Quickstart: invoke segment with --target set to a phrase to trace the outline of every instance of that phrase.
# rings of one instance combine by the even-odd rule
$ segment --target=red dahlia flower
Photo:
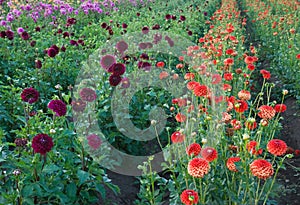
[[[32,148],[33,148],[35,153],[41,153],[39,154],[44,155],[52,149],[53,145],[54,145],[51,137],[50,137],[46,134],[39,134],[35,136],[32,141]]]
[[[274,110],[278,113],[281,113],[286,111],[287,107],[285,104],[277,104],[274,106]]]
[[[266,70],[262,69],[261,71],[260,69],[260,72],[263,76],[264,79],[269,79],[271,76],[270,72]]]
[[[63,101],[59,100],[51,100],[48,105],[49,106],[47,107],[56,113],[56,116],[62,116],[66,115],[66,111],[67,111],[66,105]]]
[[[198,85],[194,87],[194,94],[197,96],[206,96],[208,93],[208,87],[205,85]]]
[[[213,148],[211,147],[207,147],[201,150],[201,156],[206,160],[209,162],[213,161],[213,160],[217,159],[218,155],[217,151]]]
[[[180,122],[185,122],[186,120],[186,116],[184,114],[178,113],[175,117],[176,121],[182,123]]]
[[[254,177],[255,176],[259,178],[265,180],[273,175],[274,171],[271,163],[266,160],[262,159],[256,159],[258,160],[254,160],[250,165],[250,169]]]
[[[224,76],[223,76],[226,81],[230,81],[234,78],[233,77],[232,73],[225,73]]]
[[[172,143],[176,144],[174,143],[180,143],[184,141],[185,137],[185,135],[178,131],[176,131],[171,135],[171,139]]]
[[[193,177],[200,178],[204,177],[204,175],[208,173],[210,169],[210,167],[209,163],[206,159],[200,158],[193,158],[188,164],[188,173]]]
[[[187,88],[190,90],[194,90],[195,88],[196,87],[200,85],[199,83],[194,81],[191,81],[187,83]]]
[[[276,112],[273,108],[273,107],[265,105],[263,105],[258,108],[258,109],[260,112],[258,114],[259,117],[266,120],[270,120],[271,119],[275,116]]]
[[[234,104],[234,108],[236,112],[241,113],[245,112],[248,108],[248,106],[247,102],[246,102],[243,100],[236,100],[238,101]]]
[[[239,162],[241,160],[240,157],[232,157],[228,158],[228,159],[226,163],[227,168],[231,171],[236,172],[238,172],[238,169],[236,167],[235,162]]]
[[[201,151],[201,147],[200,144],[196,143],[193,143],[189,145],[186,149],[186,151],[187,155],[191,156],[195,156],[199,155],[200,151]]]
[[[109,78],[109,82],[111,86],[116,86],[122,81],[122,77],[121,76],[112,74]]]
[[[281,140],[277,139],[273,139],[269,141],[267,145],[267,150],[272,154],[276,156],[280,156],[285,154],[287,150],[287,146],[285,142]]]
[[[255,141],[251,141],[247,143],[246,147],[248,151],[252,154],[257,155],[262,154],[262,149],[258,149],[257,151],[256,147],[257,149],[257,142]]]
[[[21,96],[21,97],[24,102],[29,102],[27,103],[31,104],[35,102],[38,101],[39,96],[39,92],[35,89],[31,87],[30,88],[26,88],[22,91]]]
[[[189,189],[185,190],[181,193],[180,198],[182,203],[186,205],[194,205],[198,203],[199,198],[198,193],[193,190],[187,190]]]

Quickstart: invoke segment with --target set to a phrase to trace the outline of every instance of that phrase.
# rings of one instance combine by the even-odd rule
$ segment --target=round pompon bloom
[[[41,153],[39,154],[44,155],[52,149],[53,145],[54,145],[51,137],[50,137],[46,134],[39,134],[35,136],[32,141],[32,147],[35,153]]]
[[[206,85],[196,85],[194,89],[194,94],[197,96],[206,96],[208,93],[208,89]]]
[[[258,108],[258,109],[260,112],[258,114],[259,117],[263,119],[269,120],[273,118],[275,116],[276,112],[273,108],[273,107],[267,105],[263,105]]]
[[[95,150],[99,148],[102,143],[102,142],[98,135],[94,134],[90,134],[92,135],[87,136],[88,144],[91,148]]]
[[[27,103],[31,104],[35,102],[38,101],[39,96],[39,92],[35,89],[31,87],[30,88],[26,88],[22,91],[21,96],[21,97],[24,102],[29,102]]]
[[[197,143],[193,143],[189,145],[186,149],[186,151],[187,155],[192,156],[196,156],[200,154],[201,148],[200,144]]]
[[[101,66],[102,66],[107,72],[109,68],[116,63],[116,60],[114,56],[110,55],[106,55],[102,57],[100,61]]]
[[[213,160],[217,159],[218,155],[217,151],[213,148],[211,147],[207,147],[203,149],[202,148],[201,155],[201,156],[209,162],[213,161]]]
[[[109,82],[111,86],[116,86],[122,81],[122,77],[121,76],[112,74],[109,78]]]
[[[227,168],[231,171],[236,172],[238,172],[238,168],[237,170],[235,163],[240,161],[241,160],[240,157],[232,157],[228,158],[228,159],[226,163]]]
[[[193,177],[200,178],[204,177],[204,175],[208,173],[210,169],[210,167],[209,163],[206,159],[200,158],[193,158],[188,164],[188,173]]]
[[[119,75],[119,76],[124,74],[126,70],[126,66],[124,64],[120,63],[115,63],[109,70],[109,72],[111,72],[115,75]]]
[[[194,205],[198,203],[199,198],[198,193],[193,190],[187,190],[189,189],[185,190],[181,193],[180,198],[182,203],[186,205]]]
[[[56,114],[56,116],[63,116],[65,115],[67,110],[66,105],[63,101],[59,100],[51,100],[48,105],[48,108],[55,112]]]
[[[82,101],[84,100],[78,99],[80,100],[76,100],[72,101],[71,106],[72,104],[72,109],[76,112],[80,112],[84,111],[84,110],[86,106],[86,102]]]
[[[173,144],[178,143],[182,143],[184,141],[185,137],[186,136],[179,131],[175,131],[171,136],[171,139],[172,143],[175,143]]]
[[[273,139],[269,141],[267,145],[267,150],[272,154],[276,156],[280,156],[285,154],[287,150],[287,146],[285,142],[281,140],[277,139]]]
[[[262,159],[256,159],[258,160],[254,160],[250,165],[250,169],[254,177],[255,176],[259,178],[265,180],[273,175],[274,171],[271,163],[266,160]]]
[[[249,91],[245,90],[240,90],[242,91],[239,91],[238,95],[239,99],[244,100],[250,100],[251,99],[251,95]]]
[[[83,101],[92,102],[96,100],[97,96],[95,90],[90,88],[82,88],[79,93],[81,98]]]
[[[285,104],[276,104],[274,107],[274,108],[277,113],[281,113],[286,111],[287,107]]]

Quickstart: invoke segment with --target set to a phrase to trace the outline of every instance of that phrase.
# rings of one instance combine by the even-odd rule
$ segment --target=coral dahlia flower
[[[197,96],[206,96],[208,93],[208,87],[205,85],[198,85],[196,86],[195,86],[194,90],[194,94]]]
[[[273,139],[268,142],[267,147],[268,152],[269,152],[274,155],[277,156],[281,156],[285,154],[287,150],[287,146],[285,142],[279,139]]]
[[[250,165],[250,169],[254,177],[255,176],[259,178],[265,180],[273,175],[274,171],[271,163],[266,160],[262,159],[256,159],[258,160],[254,160]]]
[[[275,116],[276,112],[273,108],[273,107],[267,105],[263,105],[258,108],[258,109],[260,112],[258,114],[259,117],[266,120],[270,120],[271,119]]]
[[[172,143],[180,143],[184,141],[185,137],[185,135],[178,131],[176,131],[171,135],[171,139]]]
[[[209,163],[206,159],[200,158],[193,158],[188,164],[188,173],[193,177],[200,178],[204,177],[204,175],[208,173],[210,169],[210,167]]]
[[[192,190],[186,189],[188,190],[185,190],[181,193],[180,198],[182,203],[186,205],[194,205],[198,203],[199,198],[198,193],[193,190]]]
[[[226,163],[227,168],[231,171],[236,172],[238,172],[238,168],[237,170],[235,163],[240,161],[241,160],[240,157],[232,157],[228,158],[228,159]]]
[[[185,122],[186,120],[186,116],[184,114],[178,113],[175,117],[176,121],[179,122]]]
[[[260,71],[260,72],[262,75],[264,79],[270,79],[271,75],[270,72],[264,69],[263,69],[261,70]]]
[[[213,148],[211,147],[207,147],[201,150],[201,156],[206,160],[209,162],[213,161],[213,160],[217,159],[218,155],[217,151]]]
[[[201,150],[201,148],[200,144],[196,143],[193,143],[189,145],[186,149],[186,151],[187,155],[192,156],[192,155],[195,156],[199,155]]]
[[[245,90],[241,90],[240,92],[239,90],[238,97],[242,100],[250,100],[251,99],[251,95],[249,91]]]

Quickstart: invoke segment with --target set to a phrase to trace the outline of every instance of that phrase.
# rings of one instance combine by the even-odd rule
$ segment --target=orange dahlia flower
[[[202,178],[206,174],[209,172],[210,168],[209,162],[205,159],[201,158],[193,158],[188,164],[188,173],[192,176],[198,178]]]
[[[276,156],[280,156],[285,154],[287,150],[287,146],[285,142],[281,140],[277,139],[273,139],[269,141],[267,145],[267,150],[272,154]]]
[[[240,157],[232,157],[228,158],[228,159],[226,163],[227,168],[231,171],[235,172],[239,172],[238,171],[236,167],[235,162],[239,162],[240,161]]]
[[[255,176],[259,178],[265,180],[270,177],[274,174],[274,171],[271,163],[266,160],[262,159],[256,159],[258,160],[254,160],[250,165],[250,169],[254,177]]]

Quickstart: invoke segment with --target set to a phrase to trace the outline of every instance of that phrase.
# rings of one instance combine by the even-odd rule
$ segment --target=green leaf
[[[81,170],[78,170],[77,175],[79,179],[79,185],[82,185],[89,177],[89,173],[85,171]]]
[[[53,164],[49,164],[51,165],[46,165],[43,170],[43,172],[48,173],[46,174],[51,174],[56,171],[60,170],[60,167],[57,166]]]
[[[75,194],[76,194],[77,188],[75,184],[76,183],[70,183],[72,184],[68,184],[66,188],[66,193],[68,197],[73,198],[74,198]]]
[[[33,193],[33,186],[29,185],[26,186],[26,184],[23,189],[21,191],[22,196],[25,198],[31,196]]]
[[[99,193],[100,192],[102,199],[104,199],[105,201],[106,195],[106,191],[103,185],[104,184],[95,184],[96,189]]]

